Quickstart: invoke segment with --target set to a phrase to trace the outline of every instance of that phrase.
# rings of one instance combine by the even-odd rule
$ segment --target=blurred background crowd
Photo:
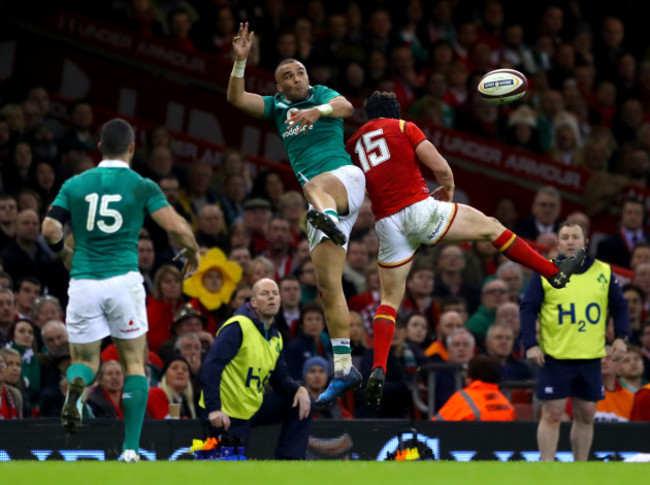
[[[133,0],[106,2],[61,1],[61,6],[166,42],[177,48],[231,58],[231,43],[240,21],[248,21],[256,34],[256,49],[249,64],[271,72],[281,59],[293,57],[306,64],[312,84],[324,84],[351,98],[362,99],[376,89],[395,91],[405,115],[550,157],[561,164],[581,167],[604,176],[592,179],[591,202],[582,212],[564,213],[561,193],[553,186],[539,187],[531,207],[522,207],[504,192],[494,207],[479,207],[533,243],[548,257],[557,257],[557,225],[570,218],[589,228],[591,214],[603,209],[628,184],[646,188],[650,171],[650,49],[634,2],[625,2],[606,13],[587,1],[543,2],[538,7],[505,0],[412,0],[405,2],[243,1]],[[179,250],[148,217],[138,243],[139,266],[146,283],[149,324],[149,377],[152,388],[148,417],[167,417],[170,403],[181,403],[183,417],[196,417],[201,362],[219,327],[250,294],[252,283],[265,276],[278,281],[283,305],[277,320],[285,341],[285,354],[291,373],[316,396],[327,386],[331,352],[305,233],[306,202],[278,170],[254,169],[238,149],[224,150],[217,164],[202,160],[180,164],[174,157],[172,132],[161,125],[149,131],[134,157],[132,168],[158,183],[169,201],[192,225],[203,254],[200,272],[184,282],[175,258]],[[65,117],[52,112],[49,91],[35,78],[29,85],[4,80],[0,87],[0,343],[6,367],[0,369],[0,391],[11,385],[20,391],[21,401],[15,417],[59,416],[66,390],[65,371],[69,362],[65,321],[68,275],[39,235],[41,221],[63,181],[97,164],[95,107],[82,98],[69,103]],[[484,352],[500,361],[503,380],[534,380],[535,370],[524,359],[520,339],[518,302],[530,276],[520,265],[504,260],[490,242],[469,245],[448,245],[420,250],[410,275],[389,359],[385,398],[379,410],[368,408],[358,396],[350,395],[335,409],[314,411],[322,417],[421,417],[411,395],[414,388],[425,394],[424,381],[413,376],[427,361],[467,364],[473,355]],[[621,364],[602,367],[632,394],[650,378],[650,235],[645,232],[645,204],[631,198],[622,205],[619,226],[591,238],[592,255],[633,272],[623,289],[629,304],[633,343]],[[343,284],[351,312],[353,360],[366,377],[372,364],[372,319],[379,302],[376,256],[378,245],[370,203],[366,200],[351,237]],[[120,417],[122,374],[109,338],[103,347],[103,366],[85,410],[91,417]],[[481,101],[475,88],[482,74],[500,67],[516,68],[528,76],[530,88],[522,102],[501,108]],[[436,409],[455,391],[453,371],[436,374]]]

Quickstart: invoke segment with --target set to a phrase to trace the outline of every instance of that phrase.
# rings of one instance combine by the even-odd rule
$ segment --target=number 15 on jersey
[[[390,152],[383,134],[383,129],[378,129],[364,134],[360,137],[355,146],[355,150],[362,168],[364,172],[368,172],[372,168],[390,159]]]

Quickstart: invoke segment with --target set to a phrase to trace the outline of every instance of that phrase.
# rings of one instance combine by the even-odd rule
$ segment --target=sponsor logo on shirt
[[[295,127],[291,128],[294,123],[293,121],[289,121],[288,125],[289,125],[290,129],[286,131],[281,135],[283,139],[297,134],[306,130],[306,129],[313,129],[313,125],[310,125],[309,128],[305,125],[299,130]],[[287,120],[291,120],[299,110],[296,108],[292,108],[286,111],[286,116]]]
[[[544,392],[547,394],[552,394],[554,391],[552,386],[548,386],[544,388]]]

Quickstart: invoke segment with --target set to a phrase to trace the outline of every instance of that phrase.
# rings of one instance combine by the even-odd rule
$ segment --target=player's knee
[[[310,201],[318,192],[322,191],[322,187],[318,181],[308,181],[303,187],[303,192],[306,198]]]
[[[589,413],[574,413],[574,421],[582,425],[584,425],[588,426],[593,425],[594,421],[594,415]]]
[[[484,216],[485,220],[482,229],[481,239],[487,241],[493,241],[501,235],[505,229],[501,223],[497,219],[493,217]]]
[[[543,413],[542,419],[549,424],[555,425],[559,425],[562,419],[563,411],[552,409],[545,409]]]

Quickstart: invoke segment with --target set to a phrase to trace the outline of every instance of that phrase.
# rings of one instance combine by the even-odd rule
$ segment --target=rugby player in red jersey
[[[442,241],[450,243],[465,241],[489,241],[508,258],[537,272],[548,280],[553,287],[563,288],[572,274],[578,270],[585,257],[584,249],[579,250],[573,257],[559,261],[549,261],[537,253],[522,239],[506,228],[498,221],[467,205],[453,203],[454,179],[451,167],[415,124],[400,119],[400,107],[394,93],[375,91],[366,101],[365,108],[369,120],[346,142],[346,148],[354,163],[363,169],[366,179],[366,187],[376,218],[375,228],[380,240],[378,259],[381,285],[381,302],[373,320],[374,340],[374,357],[373,368],[365,389],[365,399],[370,404],[379,405],[385,379],[386,363],[394,331],[396,314],[403,297],[406,279],[415,253],[421,244],[432,246]],[[431,169],[440,187],[430,194],[417,162]]]

